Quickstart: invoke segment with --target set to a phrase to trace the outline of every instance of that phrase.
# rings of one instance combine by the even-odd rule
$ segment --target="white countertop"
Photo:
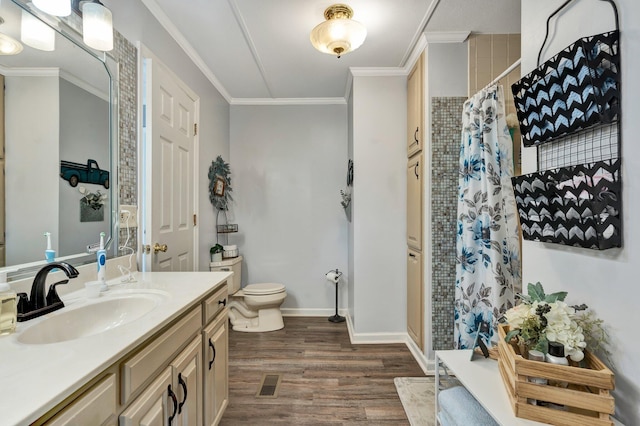
[[[137,282],[122,284],[117,280],[108,281],[110,289],[114,294],[121,290],[159,290],[167,294],[158,307],[132,322],[98,334],[64,342],[47,344],[24,344],[17,340],[21,332],[48,317],[64,311],[65,308],[42,317],[18,324],[16,333],[0,337],[0,411],[3,426],[29,424],[47,412],[91,379],[111,365],[157,331],[178,317],[197,301],[218,287],[230,276],[231,272],[157,272],[153,273],[134,273]],[[60,297],[68,308],[96,301],[86,298],[84,289]],[[100,297],[109,297],[109,291]]]

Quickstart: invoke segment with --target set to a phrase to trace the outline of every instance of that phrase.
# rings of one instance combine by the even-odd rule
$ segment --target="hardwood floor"
[[[405,344],[363,345],[351,345],[345,323],[335,324],[324,318],[296,317],[284,317],[285,328],[276,332],[262,333],[245,333],[231,331],[229,337],[229,404],[220,424],[224,426],[285,424],[292,425],[405,425],[409,424],[393,383],[394,376],[425,376]],[[283,374],[277,398],[261,398],[255,397],[264,373]]]

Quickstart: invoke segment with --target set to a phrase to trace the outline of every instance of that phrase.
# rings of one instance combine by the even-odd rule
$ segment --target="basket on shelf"
[[[217,225],[217,232],[220,233],[231,233],[238,232],[238,224],[223,224],[221,225]]]
[[[594,355],[585,350],[585,360],[587,368],[559,365],[524,359],[513,345],[504,341],[509,329],[508,325],[499,324],[498,329],[499,336],[498,348],[499,354],[498,363],[500,373],[508,394],[514,414],[518,417],[555,425],[570,426],[578,425],[585,426],[596,426],[613,425],[610,415],[614,413],[614,399],[610,394],[610,390],[614,389],[614,374]],[[569,383],[567,388],[535,383],[529,380],[538,378]],[[564,406],[565,411],[527,403],[527,399],[544,401]]]

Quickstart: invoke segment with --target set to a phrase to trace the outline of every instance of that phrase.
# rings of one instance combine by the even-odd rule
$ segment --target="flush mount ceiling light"
[[[33,0],[33,5],[43,12],[55,16],[67,16],[71,14],[71,0]]]
[[[19,54],[23,49],[22,44],[13,38],[0,32],[0,55],[4,55],[6,56]],[[0,25],[4,23],[4,19],[0,16]]]
[[[321,52],[335,55],[339,58],[342,55],[350,52],[360,47],[366,38],[367,32],[363,24],[352,20],[353,11],[349,6],[342,4],[336,4],[327,8],[324,13],[326,21],[318,25],[311,31],[310,38],[312,45]]]
[[[40,20],[24,10],[22,11],[21,26],[21,41],[28,46],[44,51],[53,51],[55,48],[55,31]]]
[[[88,46],[101,51],[111,51],[113,48],[113,30],[112,15],[111,11],[107,8],[98,0],[91,2],[86,2],[82,4],[83,27],[83,40]]]

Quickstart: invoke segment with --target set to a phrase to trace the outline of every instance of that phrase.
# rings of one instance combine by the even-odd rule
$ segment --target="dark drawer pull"
[[[226,298],[220,301],[218,301],[219,306],[221,304],[222,304],[224,308],[224,306],[226,306],[227,301]]]
[[[215,346],[212,341],[210,337],[208,340],[209,344],[209,347],[212,349],[213,353],[212,359],[209,362],[209,370],[211,370],[211,369],[216,357],[216,351]]]

